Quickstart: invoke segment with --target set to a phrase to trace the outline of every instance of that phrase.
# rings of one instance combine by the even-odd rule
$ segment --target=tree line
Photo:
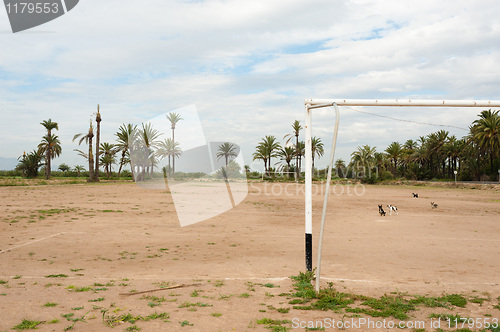
[[[131,175],[137,181],[142,181],[153,178],[154,169],[158,167],[159,162],[164,159],[168,159],[168,165],[162,169],[164,176],[169,177],[175,174],[175,162],[182,154],[180,143],[175,141],[175,131],[177,123],[184,119],[177,113],[171,112],[166,116],[170,123],[172,132],[172,137],[161,139],[162,134],[149,123],[139,126],[132,124],[122,124],[114,135],[116,136],[116,142],[112,143],[106,142],[100,142],[102,118],[98,104],[94,122],[91,118],[88,131],[75,134],[73,138],[73,142],[77,141],[79,145],[83,143],[89,146],[87,151],[77,149],[73,150],[88,162],[88,182],[99,182],[99,169],[103,167],[108,179],[112,176],[113,167],[116,163],[119,167],[117,176],[120,177],[123,167],[130,165]],[[41,143],[33,151],[18,158],[19,162],[15,168],[28,178],[37,178],[40,167],[44,167],[46,180],[51,178],[51,161],[62,154],[60,138],[51,131],[60,129],[58,123],[49,119],[40,123],[47,130],[47,134],[43,136]],[[230,163],[230,158],[236,157],[236,147],[227,141],[219,146],[216,156],[218,160],[225,158],[226,169]],[[84,166],[77,165],[72,169],[80,176],[81,172],[86,171]],[[72,168],[64,163],[59,165],[58,169],[65,173]],[[239,171],[239,165],[230,165],[229,170]]]
[[[498,177],[498,171],[500,167],[500,116],[499,111],[484,110],[479,114],[477,119],[469,126],[468,134],[461,138],[456,137],[445,130],[440,130],[425,136],[420,136],[417,140],[409,139],[403,144],[396,141],[389,144],[382,152],[378,152],[376,147],[368,145],[360,146],[350,154],[351,158],[348,163],[342,159],[336,159],[334,168],[336,175],[340,177],[352,177],[364,179],[372,182],[392,178],[403,178],[417,180],[444,179],[453,179],[455,175],[462,181],[477,180],[487,180],[495,181]],[[284,136],[287,140],[283,147],[274,136],[266,136],[257,146],[252,159],[264,161],[264,173],[269,175],[275,171],[286,171],[293,170],[300,177],[301,163],[305,150],[305,145],[303,141],[299,141],[299,135],[302,127],[296,119],[292,126],[292,133]],[[312,167],[314,173],[314,159],[324,155],[324,147],[320,138],[313,137],[311,142],[313,154]],[[280,158],[275,164],[277,168],[272,167],[272,158]],[[316,172],[313,174],[325,174],[326,170]],[[289,143],[294,139],[293,145]]]

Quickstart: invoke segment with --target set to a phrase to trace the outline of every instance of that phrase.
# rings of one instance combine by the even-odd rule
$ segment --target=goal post
[[[312,111],[317,108],[330,107],[334,106],[337,116],[336,131],[338,127],[338,106],[388,106],[411,107],[500,107],[500,100],[422,100],[402,99],[398,100],[378,99],[305,99],[305,200],[305,261],[307,271],[312,271],[312,168],[312,148],[311,144],[312,136]],[[316,291],[319,291],[322,239],[327,202],[328,198],[327,193],[329,184],[328,182],[323,206],[323,212],[318,249],[318,255],[316,279]],[[331,157],[330,158],[329,171],[333,166],[333,155],[335,150],[336,134],[335,131]]]

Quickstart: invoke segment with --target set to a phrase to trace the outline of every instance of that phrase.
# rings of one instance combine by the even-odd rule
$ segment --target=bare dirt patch
[[[183,228],[179,226],[171,196],[164,190],[147,190],[131,184],[0,187],[0,313],[0,331],[9,330],[22,322],[23,318],[46,323],[37,325],[40,331],[60,331],[71,326],[74,331],[112,331],[110,324],[121,330],[137,327],[147,331],[267,331],[264,318],[291,321],[281,326],[291,328],[294,317],[302,321],[369,318],[375,321],[384,319],[361,313],[346,312],[344,308],[327,311],[308,310],[293,302],[295,290],[289,277],[304,272],[304,209],[302,185],[262,183],[251,185],[246,199],[234,209],[206,221]],[[463,317],[500,319],[498,277],[500,273],[500,192],[493,190],[398,186],[335,186],[328,212],[322,266],[322,287],[331,282],[336,291],[378,298],[386,294],[411,299],[413,295],[442,296],[446,294],[460,294],[468,300],[465,308],[454,306],[433,308],[422,306],[409,313],[409,320],[421,319],[429,322],[431,314],[459,314]],[[313,229],[314,267],[322,201],[320,185],[313,199]],[[377,204],[398,206],[399,214],[380,217]],[[197,285],[128,296],[120,294],[161,288],[179,284]],[[356,299],[350,307],[367,308],[362,299]],[[438,203],[438,209],[431,209],[430,201]],[[413,199],[411,192],[418,192],[420,199]],[[391,315],[388,320],[399,321]]]

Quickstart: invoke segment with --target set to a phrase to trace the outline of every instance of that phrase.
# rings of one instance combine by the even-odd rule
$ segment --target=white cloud
[[[242,144],[247,163],[256,144],[264,135],[274,135],[279,139],[289,132],[294,119],[303,120],[303,98],[351,98],[500,99],[499,87],[500,61],[499,55],[500,27],[496,17],[500,4],[494,1],[361,1],[296,0],[290,1],[175,1],[87,0],[80,2],[69,14],[32,30],[55,33],[0,34],[0,134],[0,139],[8,143],[2,148],[1,157],[15,157],[37,145],[43,132],[40,122],[49,118],[60,123],[59,135],[63,144],[63,156],[54,162],[83,163],[72,150],[78,146],[70,141],[75,133],[85,131],[97,103],[101,104],[103,119],[103,141],[112,141],[120,123],[140,123],[171,110],[193,104],[197,107],[208,139],[214,141],[227,140]],[[413,139],[440,128],[413,125],[356,114],[342,110],[339,156],[348,161],[351,150],[362,144],[377,145],[379,152],[391,141]],[[369,111],[424,122],[468,126],[479,110],[418,110],[404,111],[385,108]],[[331,111],[315,115],[314,134],[323,138],[328,152],[334,120]],[[6,15],[0,10],[0,31],[10,30]],[[322,158],[317,164],[323,166],[328,158]]]

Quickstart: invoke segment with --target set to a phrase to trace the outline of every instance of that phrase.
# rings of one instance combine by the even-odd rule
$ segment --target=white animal
[[[430,202],[432,209],[436,209],[438,206],[438,204],[433,203],[435,202]]]
[[[392,212],[395,212],[397,216],[398,214],[398,210],[396,206],[388,205],[387,206],[389,209],[390,215],[392,215]]]

